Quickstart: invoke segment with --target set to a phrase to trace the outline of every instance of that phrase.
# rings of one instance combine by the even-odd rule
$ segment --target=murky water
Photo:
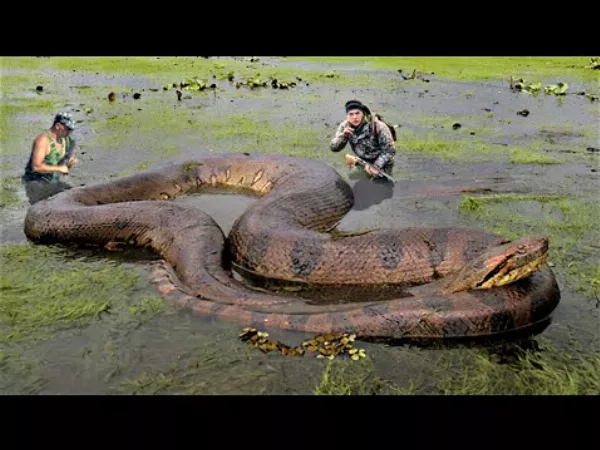
[[[105,260],[140,275],[141,282],[131,291],[131,302],[83,327],[54,332],[43,342],[2,343],[0,350],[10,357],[1,364],[2,374],[0,390],[5,393],[163,393],[311,393],[322,378],[324,362],[313,357],[286,358],[252,349],[238,340],[239,326],[214,320],[197,318],[168,306],[166,313],[137,316],[127,311],[145,296],[157,294],[145,280],[147,264],[154,256],[142,253],[107,254],[70,250],[63,257]],[[328,136],[343,115],[342,105],[347,98],[358,97],[385,113],[386,120],[407,127],[434,129],[438,126],[419,124],[416,116],[470,116],[474,127],[486,127],[482,108],[492,109],[497,118],[510,117],[513,123],[493,122],[498,131],[484,139],[511,145],[549,137],[543,130],[565,124],[565,117],[572,124],[573,134],[554,136],[564,148],[583,153],[590,146],[598,147],[598,134],[578,133],[597,123],[598,117],[577,97],[569,97],[561,103],[507,93],[500,83],[458,83],[434,81],[426,85],[404,85],[394,94],[373,88],[334,87],[306,87],[301,93],[265,94],[260,98],[240,98],[231,93],[220,92],[216,98],[200,97],[182,106],[174,99],[151,100],[150,92],[140,108],[158,107],[181,108],[182,114],[199,106],[215,114],[248,113],[262,108],[273,123],[309,124]],[[384,227],[469,225],[479,226],[477,220],[458,214],[457,205],[464,193],[568,193],[588,200],[598,193],[597,157],[551,166],[450,162],[402,152],[400,143],[397,183],[392,187],[363,180],[350,182],[356,194],[356,205],[339,226],[343,230]],[[372,372],[401,386],[414,379],[425,385],[435,379],[436,362],[453,350],[360,343],[370,357],[357,363],[349,362],[349,369],[359,374]],[[597,305],[565,286],[562,266],[556,268],[560,276],[562,298],[551,323],[540,335],[566,350],[573,345],[600,350],[600,319]],[[69,178],[73,185],[90,184],[110,178],[152,156],[143,135],[127,142],[127,149],[114,150],[95,145],[94,123],[85,123],[80,132],[84,150],[80,166]],[[213,217],[226,234],[237,217],[256,200],[251,197],[228,194],[204,194],[179,198],[174,201],[201,209]],[[147,78],[48,72],[44,74],[58,82],[51,96],[79,104],[71,86],[94,85],[116,85],[143,89],[157,86]],[[176,137],[169,133],[167,140],[178,149],[171,157],[159,155],[147,165],[154,168],[168,160],[181,161],[208,150],[227,151],[230,141],[195,141],[189,132]],[[21,227],[27,204],[20,189],[20,203],[0,210],[2,243],[26,242]],[[28,144],[1,159],[8,164],[4,174],[18,175],[28,153]],[[279,331],[270,335],[290,345],[299,345],[308,335]],[[324,162],[345,171],[340,159],[329,153],[324,142],[322,153]],[[292,99],[308,94],[322,96],[296,109]],[[19,115],[20,124],[34,122],[44,127],[37,115]],[[543,214],[539,206],[524,209],[519,205],[514,213]],[[526,108],[532,112],[528,117],[517,116],[516,111]],[[48,261],[59,265],[60,257]],[[474,96],[465,96],[463,91],[472,91]]]

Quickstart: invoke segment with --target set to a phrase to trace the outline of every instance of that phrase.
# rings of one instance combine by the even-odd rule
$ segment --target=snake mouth
[[[546,252],[524,264],[519,266],[514,266],[511,255],[508,257],[492,269],[484,278],[484,279],[476,284],[476,289],[488,289],[488,288],[501,286],[515,282],[528,276],[533,272],[539,269],[548,260],[548,253]]]

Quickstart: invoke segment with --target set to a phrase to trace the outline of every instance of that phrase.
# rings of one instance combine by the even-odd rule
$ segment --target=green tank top
[[[62,151],[59,151],[56,147],[54,139],[50,135],[48,131],[44,131],[50,142],[50,152],[44,157],[44,163],[50,165],[57,165],[73,147],[75,142],[70,135],[66,139]],[[57,172],[49,173],[43,173],[35,172],[32,167],[32,156],[31,154],[25,170],[24,178],[28,180],[41,179],[48,181],[59,180],[61,174]]]

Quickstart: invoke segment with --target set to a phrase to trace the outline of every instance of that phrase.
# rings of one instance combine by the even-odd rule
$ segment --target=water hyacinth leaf
[[[510,86],[511,90],[516,90],[524,93],[531,94],[535,94],[541,91],[542,87],[541,82],[537,82],[533,83],[521,78],[515,79],[511,76]]]
[[[556,95],[564,95],[568,88],[568,84],[563,82],[559,82],[557,86],[557,90],[555,92]]]
[[[247,84],[252,88],[261,86],[266,85],[266,82],[263,83],[260,77],[256,76],[256,77],[250,79]]]
[[[563,82],[560,82],[555,85],[547,85],[545,88],[545,93],[548,95],[553,94],[559,96],[564,96],[568,88],[568,84]]]
[[[305,341],[299,346],[292,348],[279,341],[266,340],[268,333],[256,329],[252,327],[246,327],[240,332],[239,336],[242,341],[246,341],[250,345],[266,353],[278,350],[281,355],[286,356],[301,356],[308,352],[316,353],[317,358],[332,360],[337,356],[347,354],[354,360],[365,356],[365,351],[353,348],[351,342],[355,339],[356,335],[350,335],[346,333],[327,333],[315,336],[315,338]]]
[[[240,334],[241,335],[252,333],[254,334],[257,333],[258,330],[256,328],[250,327],[245,327]]]
[[[538,83],[533,83],[528,86],[528,90],[533,91],[540,91],[542,88],[542,83],[540,82],[536,82]]]

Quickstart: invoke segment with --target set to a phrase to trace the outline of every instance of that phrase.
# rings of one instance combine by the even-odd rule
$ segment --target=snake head
[[[546,261],[548,257],[548,239],[544,237],[532,236],[534,237],[524,237],[517,240],[489,248],[472,261],[464,265],[457,273],[450,277],[446,289],[449,293],[470,289],[486,289],[505,285],[520,280],[541,267]]]

